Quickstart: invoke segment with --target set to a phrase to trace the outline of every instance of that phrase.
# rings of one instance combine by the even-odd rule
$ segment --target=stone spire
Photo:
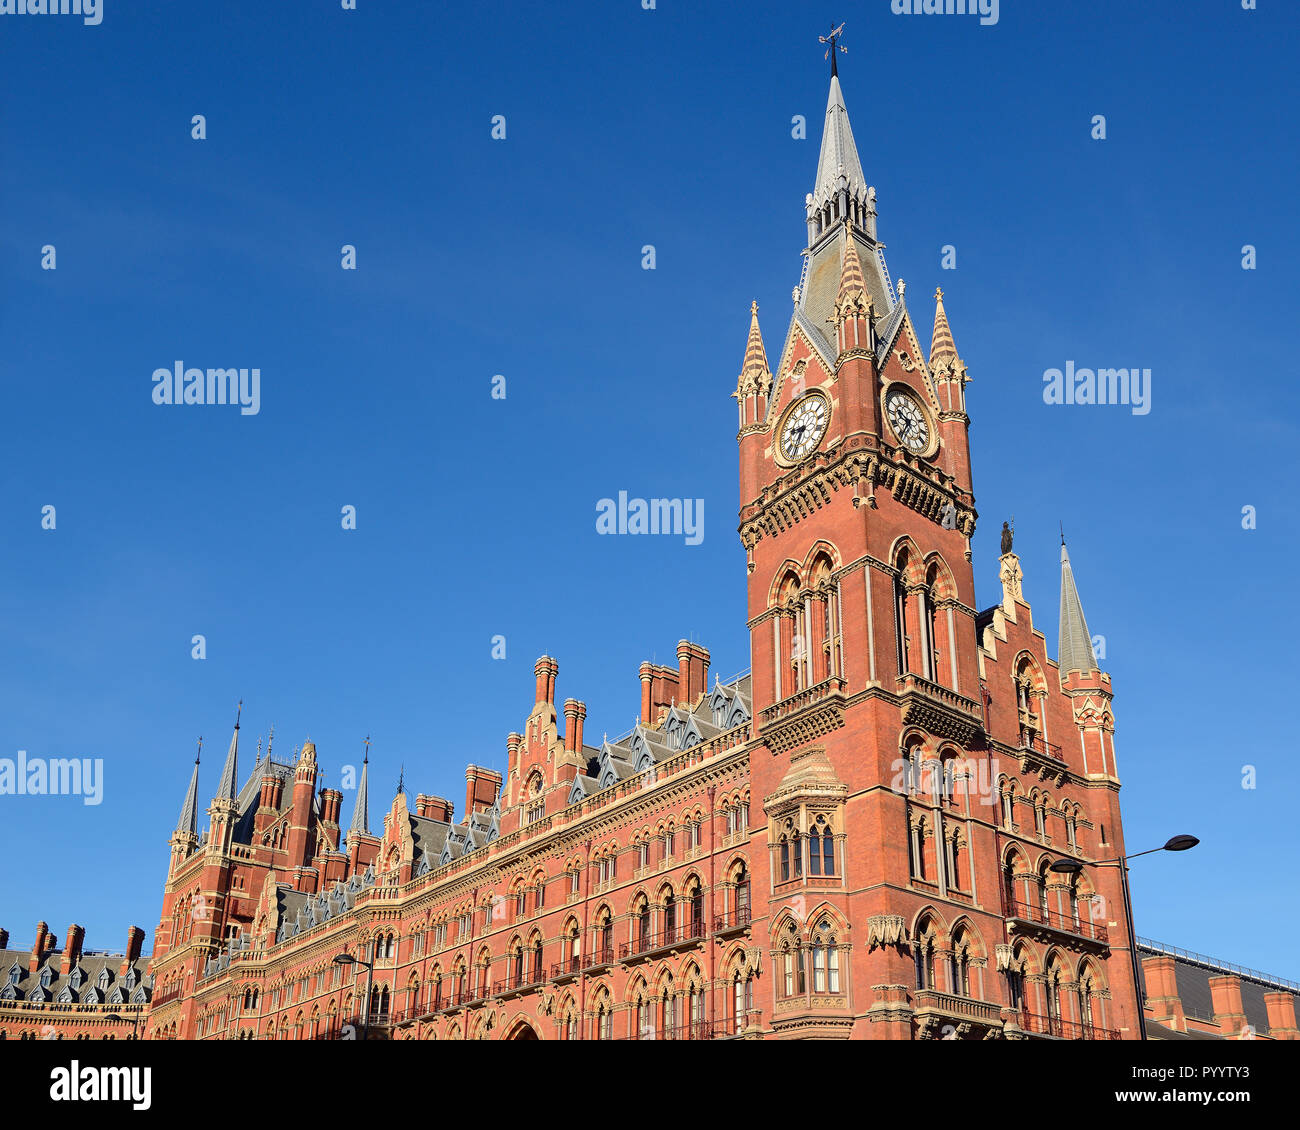
[[[941,289],[936,289],[935,296],[936,308],[929,362],[931,369],[935,368],[940,360],[947,358],[957,358],[957,353],[943,303],[943,293]]]
[[[176,835],[188,835],[197,837],[198,778],[202,740],[200,736],[191,779],[176,829]]]
[[[237,707],[237,717],[228,752],[223,768],[218,789],[214,799],[234,801],[237,796],[238,789],[237,778],[237,754],[240,723],[239,719],[242,713],[242,699]]]
[[[758,306],[756,301],[751,303],[751,320],[740,378],[741,387],[760,388],[763,392],[764,378],[770,379],[770,370],[759,326],[757,315]]]
[[[361,777],[358,786],[353,816],[348,835],[355,833],[369,835],[370,831],[368,823],[368,754],[369,738],[366,738],[366,750]]]
[[[866,201],[868,189],[851,129],[838,74],[832,74],[817,174],[812,197],[813,210],[819,209],[829,201],[833,202],[843,190],[851,197]]]
[[[1060,673],[1064,675],[1072,671],[1093,671],[1098,670],[1089,632],[1073,576],[1071,565],[1063,536],[1061,550],[1061,575],[1060,628],[1058,658]]]

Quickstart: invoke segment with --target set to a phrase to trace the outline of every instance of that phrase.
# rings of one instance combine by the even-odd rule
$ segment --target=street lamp
[[[1133,916],[1127,876],[1129,859],[1160,851],[1186,851],[1198,845],[1199,838],[1189,835],[1176,835],[1159,847],[1113,859],[1092,862],[1093,866],[1118,865],[1120,869],[1130,956],[1138,1015],[1136,1024],[1140,1040],[1146,1040],[1146,1035],[1141,976],[1136,949],[1136,937],[1133,924]],[[1061,858],[1049,865],[1052,872],[1076,875],[1080,874],[1087,864],[1075,859]]]
[[[368,1035],[370,1004],[370,998],[374,967],[373,963],[361,960],[345,952],[334,957],[333,964],[344,966],[359,965],[366,967],[368,971],[367,983],[363,1003],[363,1042],[368,1040]]]
[[[138,1041],[138,1022],[139,1016],[138,1011],[132,1015],[133,1032],[132,1039]],[[106,1020],[125,1023],[125,1017],[115,1012],[111,1012],[105,1015]]]

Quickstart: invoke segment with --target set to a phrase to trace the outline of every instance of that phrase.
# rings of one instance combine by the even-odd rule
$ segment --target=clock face
[[[781,449],[786,458],[792,461],[800,460],[817,448],[826,431],[829,413],[827,403],[820,395],[807,395],[793,407],[787,418],[781,437]]]
[[[926,415],[918,402],[910,394],[900,391],[891,391],[887,397],[885,406],[888,419],[893,431],[902,443],[912,451],[918,453],[927,450],[930,444],[930,430]]]

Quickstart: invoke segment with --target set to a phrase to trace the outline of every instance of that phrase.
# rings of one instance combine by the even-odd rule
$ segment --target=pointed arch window
[[[916,983],[918,989],[935,990],[935,958],[936,954],[933,936],[928,934],[920,939],[915,947]]]
[[[950,966],[951,980],[951,991],[954,995],[970,998],[970,961],[969,944],[963,934],[954,943]]]
[[[784,997],[800,996],[806,992],[806,982],[804,952],[795,923],[790,922],[785,929],[781,948]]]
[[[813,992],[818,993],[838,994],[840,990],[840,978],[839,953],[832,923],[828,920],[824,920],[814,929],[812,945],[813,965]]]

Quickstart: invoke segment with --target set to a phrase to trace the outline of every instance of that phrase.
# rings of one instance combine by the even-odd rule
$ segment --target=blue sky
[[[974,559],[981,607],[997,599],[997,530],[1012,514],[1036,623],[1056,647],[1058,521],[1064,522],[1084,606],[1114,681],[1127,842],[1134,852],[1186,831],[1204,840],[1193,853],[1140,859],[1132,874],[1140,934],[1294,977],[1294,862],[1286,702],[1295,700],[1297,609],[1285,594],[1297,554],[1292,356],[1296,296],[1294,7],[1213,2],[1049,6],[1004,0],[994,27],[966,17],[894,17],[887,4],[529,4],[472,11],[421,2],[172,5],[108,0],[98,28],[67,17],[0,17],[0,343],[4,398],[0,471],[0,756],[104,758],[105,802],[0,797],[0,924],[26,945],[38,920],[86,925],[89,946],[120,946],[129,923],[156,926],[168,847],[199,733],[206,738],[200,791],[211,797],[239,698],[244,698],[243,771],[271,723],[282,755],[311,735],[332,785],[371,734],[375,817],[398,781],[461,801],[466,763],[496,765],[532,703],[532,662],[545,651],[559,660],[559,695],[588,702],[588,739],[627,730],[639,706],[638,663],[673,659],[679,637],[705,642],[723,675],[748,667],[743,553],[738,542],[734,401],[751,300],[757,299],[769,353],[779,350],[797,274],[828,81],[817,34],[847,19],[841,77],[892,272],[925,297],[942,284],[958,348],[967,363],[979,528]],[[705,499],[705,540],[596,536],[595,501],[618,493]],[[261,411],[154,405],[151,372],[175,363],[261,368]],[[1151,368],[1152,411],[1043,404],[1042,372],[1066,364]],[[191,140],[191,115],[207,115],[207,141]],[[341,245],[357,247],[358,270],[340,270]],[[357,530],[341,530],[341,506],[357,507]],[[1107,140],[1090,138],[1092,115],[1106,115]],[[791,138],[793,115],[808,117],[809,139]],[[206,635],[207,660],[190,658],[193,634]],[[939,269],[943,245],[957,248],[957,269]],[[43,245],[56,246],[57,270],[40,269]],[[641,270],[642,245],[656,246],[656,270]],[[58,528],[41,530],[41,507],[53,504]]]

